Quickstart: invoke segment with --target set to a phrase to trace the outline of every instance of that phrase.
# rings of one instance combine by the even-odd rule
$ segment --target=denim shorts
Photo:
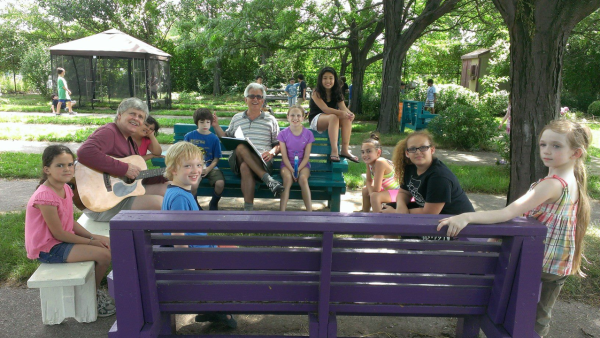
[[[65,263],[72,249],[75,244],[71,243],[64,243],[64,242],[56,245],[51,248],[49,253],[44,252],[40,252],[38,260],[43,263]]]

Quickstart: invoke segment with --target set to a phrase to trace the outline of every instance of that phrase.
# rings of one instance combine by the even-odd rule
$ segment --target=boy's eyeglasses
[[[418,149],[421,153],[423,153],[427,151],[432,147],[428,145],[429,146],[414,147],[408,148],[407,151],[409,153],[416,153]]]
[[[252,99],[262,100],[264,98],[262,97],[264,96],[260,95],[249,94],[247,97],[247,98]]]

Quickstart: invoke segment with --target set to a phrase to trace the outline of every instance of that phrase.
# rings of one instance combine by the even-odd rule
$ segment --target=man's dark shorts
[[[230,155],[228,160],[232,171],[235,175],[240,176],[240,170],[235,151],[232,151],[231,155]],[[267,170],[266,171],[270,174],[272,173],[273,169],[273,159],[269,160],[271,161],[266,162],[267,166]],[[255,176],[257,176],[256,174],[255,172]],[[259,179],[261,179],[260,176]]]

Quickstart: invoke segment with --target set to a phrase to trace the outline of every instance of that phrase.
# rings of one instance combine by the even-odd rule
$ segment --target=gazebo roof
[[[151,58],[155,59],[168,60],[171,55],[138,39],[124,33],[116,29],[112,29],[87,37],[56,45],[50,48],[51,55],[97,56],[132,58],[145,58],[147,54]]]
[[[491,52],[491,50],[487,48],[481,48],[469,53],[462,56],[461,55],[461,59],[469,59],[478,58],[480,55],[485,54]]]

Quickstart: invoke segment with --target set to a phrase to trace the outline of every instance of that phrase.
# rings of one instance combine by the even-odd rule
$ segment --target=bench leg
[[[328,327],[328,331],[327,329],[328,334],[328,338],[336,338],[337,336],[337,322],[336,315],[332,313],[331,312],[329,316]]]
[[[333,212],[340,212],[341,202],[341,194],[339,191],[333,190],[331,197],[330,201],[329,199],[329,203],[330,211]]]
[[[66,318],[74,318],[79,322],[94,322],[97,318],[97,304],[95,286],[95,274],[93,270],[86,278],[85,284],[76,286],[52,287],[48,287],[40,288],[40,296],[43,324],[48,325],[60,324]]]
[[[312,313],[311,313],[307,316],[309,316],[309,337],[313,338],[317,338],[319,335],[319,324],[318,319],[316,315]]]
[[[481,316],[466,316],[468,317],[458,319],[456,329],[456,338],[478,338],[481,324]]]

